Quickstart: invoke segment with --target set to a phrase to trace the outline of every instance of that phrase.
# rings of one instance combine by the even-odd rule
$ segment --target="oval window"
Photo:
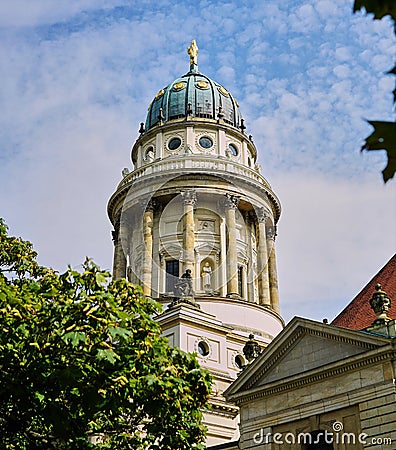
[[[244,363],[242,357],[240,355],[236,355],[235,358],[235,365],[236,365],[238,369],[242,369],[244,367]]]
[[[228,146],[230,151],[233,156],[237,156],[238,154],[238,150],[235,144],[230,143]]]
[[[199,145],[204,148],[207,149],[212,147],[213,146],[213,142],[211,138],[207,137],[201,137],[199,140]]]
[[[209,347],[207,343],[203,341],[200,341],[197,346],[198,352],[201,356],[207,356],[209,353]]]
[[[168,148],[171,150],[176,150],[179,146],[180,148],[181,143],[181,139],[177,137],[171,139],[168,144]]]

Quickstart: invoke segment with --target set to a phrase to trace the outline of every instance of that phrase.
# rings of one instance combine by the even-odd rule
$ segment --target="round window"
[[[228,146],[230,151],[233,156],[237,156],[238,154],[238,150],[235,144],[230,143]]]
[[[199,140],[199,145],[204,148],[207,149],[212,147],[213,146],[213,142],[211,138],[207,137],[201,137]]]
[[[236,355],[235,358],[235,365],[236,365],[238,369],[242,369],[244,367],[244,363],[242,357],[240,355]]]
[[[175,150],[180,147],[181,143],[181,139],[177,137],[171,139],[168,144],[168,148],[171,150]]]
[[[198,352],[201,356],[207,356],[209,353],[209,347],[207,343],[203,341],[200,341],[197,346]]]

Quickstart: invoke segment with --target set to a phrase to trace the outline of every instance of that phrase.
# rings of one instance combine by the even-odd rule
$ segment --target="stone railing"
[[[225,158],[217,158],[191,155],[181,156],[163,159],[141,167],[125,176],[118,186],[118,189],[127,184],[130,184],[142,177],[153,175],[169,171],[170,172],[181,170],[181,171],[196,172],[204,171],[205,172],[218,172],[239,175],[245,177],[265,186],[269,189],[271,189],[270,185],[258,171],[236,162]]]

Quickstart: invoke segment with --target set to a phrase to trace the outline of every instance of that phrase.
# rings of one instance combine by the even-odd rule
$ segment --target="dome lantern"
[[[190,69],[188,73],[178,78],[158,92],[149,107],[145,125],[146,132],[155,126],[175,120],[190,118],[206,119],[216,121],[220,115],[225,124],[240,129],[242,122],[238,104],[236,100],[225,87],[199,72],[198,67],[198,48],[195,40],[193,40],[187,50],[190,57]]]

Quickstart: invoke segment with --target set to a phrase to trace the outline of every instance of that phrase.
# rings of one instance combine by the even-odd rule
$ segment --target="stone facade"
[[[240,407],[241,419],[239,449],[246,449],[331,449],[392,449],[396,447],[396,403],[395,371],[396,341],[388,335],[372,334],[365,331],[353,331],[296,317],[250,366],[249,365],[225,393],[227,399],[234,401]],[[309,439],[328,439],[327,447],[326,442],[309,447]]]

